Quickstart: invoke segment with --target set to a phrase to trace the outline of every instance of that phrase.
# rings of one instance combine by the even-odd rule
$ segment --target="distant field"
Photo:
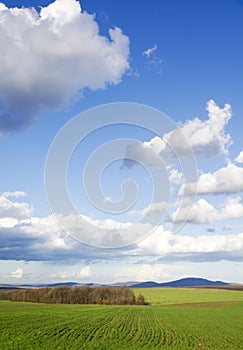
[[[235,301],[243,301],[243,291],[228,290],[222,289],[217,289],[183,288],[140,288],[136,289],[137,288],[133,289],[136,296],[140,293],[144,294],[145,299],[154,305],[164,305],[175,304],[190,303],[199,302],[222,301],[228,301],[226,300]]]
[[[152,302],[153,306],[114,306],[42,304],[21,303],[5,301],[0,301],[0,349],[6,350],[11,349],[18,350],[27,349],[63,349],[107,350],[174,349],[184,350],[188,349],[239,350],[243,349],[243,292],[218,290],[184,289],[141,289],[133,291],[137,293],[142,292],[147,300]]]

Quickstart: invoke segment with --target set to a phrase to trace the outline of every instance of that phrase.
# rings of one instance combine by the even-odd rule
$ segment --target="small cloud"
[[[0,218],[11,219],[11,218],[16,220],[27,219],[31,217],[33,210],[33,208],[27,203],[21,203],[10,200],[13,198],[25,197],[25,193],[21,191],[17,191],[15,192],[6,192],[0,195]]]
[[[136,69],[138,68],[133,68],[131,66],[129,70],[128,70],[126,75],[129,76],[137,78],[141,77],[140,76],[140,74],[138,70]]]
[[[171,169],[169,176],[169,181],[174,184],[177,185],[181,184],[183,179],[183,174],[176,169],[172,168],[174,169]]]
[[[6,198],[17,198],[15,199],[19,198],[27,196],[26,195],[26,193],[22,191],[17,191],[13,192],[5,192],[1,195],[4,196]]]
[[[22,268],[17,268],[16,271],[12,272],[11,273],[11,277],[16,278],[22,278],[23,276],[23,274],[24,272]]]
[[[236,156],[235,161],[239,163],[243,163],[243,151],[241,151],[237,157]]]
[[[112,202],[112,198],[107,196],[107,197],[104,198],[103,202],[106,203],[111,203]]]
[[[64,280],[71,279],[76,279],[78,278],[85,279],[91,276],[91,270],[90,266],[86,266],[82,268],[81,268],[79,272],[66,272],[66,271],[54,274],[51,275],[51,278],[58,279],[66,279]]]
[[[147,57],[148,59],[157,49],[158,47],[155,43],[154,46],[152,48],[148,48],[148,49],[142,52],[142,55]]]
[[[86,266],[82,268],[81,268],[79,273],[78,276],[78,277],[82,279],[86,279],[86,278],[90,277],[91,273],[91,269],[90,266]]]
[[[75,273],[72,273],[66,272],[65,271],[60,273],[54,274],[53,275],[52,273],[51,278],[58,279],[69,279],[75,277]]]
[[[146,56],[147,62],[146,62],[150,70],[155,70],[157,74],[162,74],[162,72],[161,65],[163,64],[163,60],[156,54],[158,47],[155,43],[154,46],[142,52],[142,56]]]

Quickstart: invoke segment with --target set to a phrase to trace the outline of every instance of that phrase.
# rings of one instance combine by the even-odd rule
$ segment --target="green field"
[[[142,292],[148,301],[152,302],[152,306],[115,306],[40,304],[0,301],[0,349],[4,350],[11,349],[70,349],[103,350],[114,349],[118,350],[161,349],[213,349],[218,350],[223,349],[228,350],[232,349],[239,350],[243,349],[243,292],[237,291],[193,289],[145,289],[141,290],[135,290],[136,294]]]

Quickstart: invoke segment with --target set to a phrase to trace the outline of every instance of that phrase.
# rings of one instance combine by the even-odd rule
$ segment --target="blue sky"
[[[242,200],[243,182],[241,122],[243,113],[242,95],[243,87],[243,4],[241,0],[189,1],[127,1],[57,0],[51,5],[51,1],[6,1],[0,4],[1,47],[0,68],[0,156],[1,162],[0,201],[0,252],[1,266],[0,279],[1,283],[52,282],[67,280],[105,282],[154,279],[159,282],[190,275],[243,283],[243,205]],[[99,125],[99,114],[109,114],[112,125],[97,129],[80,143],[70,156],[67,177],[68,190],[79,215],[69,216],[60,211],[61,221],[55,222],[46,197],[44,180],[47,155],[51,144],[60,130],[76,117],[81,133],[89,127],[89,118]],[[111,148],[100,159],[97,155],[95,166],[118,152],[120,158],[108,166],[103,175],[95,170],[87,175],[91,185],[101,180],[104,197],[99,204],[110,209],[105,212],[94,206],[86,195],[88,184],[82,182],[87,160],[109,141]],[[122,200],[121,184],[130,177],[138,186],[138,200],[120,215],[112,214],[117,202]],[[98,106],[117,102],[137,103],[136,107],[127,104],[127,115],[131,122],[137,113],[136,126],[126,123],[120,126],[119,111],[122,106],[98,107],[98,113],[89,110]],[[65,143],[53,165],[52,172],[58,179],[51,184],[59,190],[58,163],[64,153]],[[161,125],[157,125],[165,134],[158,134],[142,126],[147,125],[153,129],[153,112],[161,119]],[[196,159],[197,179],[189,179],[187,172],[193,154]],[[131,240],[116,239],[123,230],[131,234]],[[182,153],[181,133],[185,136],[187,151]],[[150,221],[137,227],[143,216]],[[160,184],[155,190],[157,197],[153,197],[153,183]],[[155,224],[157,215],[163,217],[162,222]],[[67,235],[64,229],[70,232],[78,241]],[[128,198],[132,197],[133,189],[129,187]],[[149,178],[150,171],[159,182]],[[53,205],[59,209],[61,200]],[[174,154],[170,154],[170,147],[174,148]],[[134,160],[126,164],[128,157]],[[118,248],[122,241],[125,246]]]

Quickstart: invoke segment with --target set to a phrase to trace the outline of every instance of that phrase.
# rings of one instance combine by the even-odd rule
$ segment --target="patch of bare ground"
[[[229,306],[232,302],[233,301],[219,301],[215,302],[198,302],[190,303],[172,304],[167,306],[171,306],[186,307],[204,307],[208,308],[210,307],[221,308]]]

